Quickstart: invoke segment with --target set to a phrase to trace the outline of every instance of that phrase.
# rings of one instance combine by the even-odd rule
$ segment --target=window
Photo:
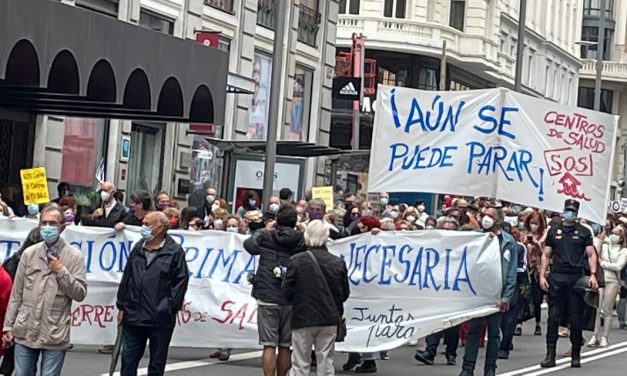
[[[406,18],[406,12],[407,0],[384,0],[384,6],[383,13],[384,17],[391,17],[403,19]]]
[[[98,119],[66,117],[64,121],[64,139],[62,152],[61,171],[61,181],[69,182],[74,187],[80,187],[79,191],[90,191],[97,186],[94,174],[105,154],[108,124],[106,120]]]
[[[205,0],[204,3],[210,7],[225,11],[231,13],[233,12],[233,0]]]
[[[227,52],[231,51],[230,50],[230,46],[231,42],[230,39],[222,37],[220,37],[219,40],[217,49]]]
[[[105,15],[117,18],[118,14],[118,6],[119,0],[75,0],[75,5],[78,7],[99,13]]]
[[[594,88],[579,87],[578,100],[578,106],[583,108],[594,109]],[[600,111],[607,113],[612,113],[613,91],[605,89],[602,89],[601,92]]]
[[[299,9],[298,32],[298,41],[302,42],[316,48],[317,36],[321,21],[321,16],[317,9],[317,4],[315,5],[316,9],[310,8],[301,3]]]
[[[340,14],[348,14],[355,15],[359,14],[360,6],[360,0],[340,0],[339,11]]]
[[[314,73],[310,70],[296,65],[293,87],[292,99],[288,107],[289,115],[289,124],[287,124],[283,133],[283,139],[302,141],[306,141],[308,137],[308,128],[309,124],[313,74]]]
[[[613,18],[613,6],[614,0],[584,0],[584,9],[583,13],[587,16],[594,16],[599,17],[600,15],[601,4],[605,4],[605,18]]]
[[[419,71],[418,80],[418,89],[425,90],[438,90],[438,73],[436,69],[428,68],[424,68]]]
[[[590,59],[597,59],[598,41],[598,27],[582,27],[582,41],[587,42],[592,42],[596,44],[585,45],[585,44],[581,46],[581,58]],[[606,28],[604,31],[604,47],[603,60],[609,60],[612,46],[613,30]]]
[[[174,30],[174,21],[171,19],[164,16],[144,9],[140,9],[139,25],[153,30],[162,33],[172,35]]]
[[[275,0],[258,0],[257,20],[257,24],[271,30],[275,30],[276,22],[276,16],[277,10]]]
[[[450,11],[449,26],[461,31],[465,30],[464,29],[465,17],[465,0],[451,0],[450,5]]]
[[[510,50],[509,52],[508,43],[509,37],[507,33],[501,32],[500,43],[500,50],[502,53],[509,54]]]
[[[512,38],[510,41],[509,48],[509,55],[512,57],[516,57],[517,51],[517,40],[516,38]]]

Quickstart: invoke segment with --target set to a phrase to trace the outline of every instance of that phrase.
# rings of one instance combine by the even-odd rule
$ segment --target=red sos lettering
[[[593,176],[593,162],[591,154],[582,155],[581,151],[574,150],[571,148],[562,148],[560,149],[548,150],[544,152],[546,162],[549,174],[552,176],[560,175],[565,172],[571,173],[574,176]]]
[[[238,330],[244,330],[244,323],[255,323],[254,318],[255,320],[257,309],[256,307],[249,308],[248,302],[238,307],[236,302],[227,300],[222,303],[221,310],[225,315],[222,317],[212,317],[213,320],[221,324],[232,324],[236,323],[238,326]]]

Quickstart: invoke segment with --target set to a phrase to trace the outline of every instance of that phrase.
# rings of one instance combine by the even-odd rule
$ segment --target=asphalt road
[[[545,350],[544,337],[532,336],[533,326],[530,322],[524,327],[523,336],[514,338],[514,350],[510,354],[510,360],[498,360],[498,374],[506,376],[529,375],[577,375],[622,376],[627,375],[625,356],[627,352],[627,330],[618,330],[615,318],[610,336],[610,347],[603,349],[584,349],[581,369],[571,369],[569,359],[558,356],[558,367],[551,369],[540,369],[539,362],[543,359]],[[225,375],[234,376],[262,375],[258,349],[236,350],[228,362],[220,362],[207,358],[212,349],[171,348],[166,375],[175,376],[220,376]],[[405,346],[389,352],[390,360],[377,360],[378,375],[415,375],[452,376],[460,374],[463,346],[458,349],[458,366],[446,366],[444,355],[438,355],[435,366],[424,365],[414,360],[413,356],[416,348],[411,346]],[[95,347],[86,347],[78,346],[67,354],[63,375],[76,376],[108,375],[110,356],[98,354]],[[354,374],[354,372],[343,372],[340,367],[346,359],[346,354],[336,354],[336,368],[339,374]],[[558,354],[564,353],[569,346],[568,339],[560,339],[558,346]],[[481,376],[483,367],[483,349],[481,349],[476,374]],[[147,356],[140,365],[139,375],[146,375]],[[589,338],[591,333],[584,333]]]

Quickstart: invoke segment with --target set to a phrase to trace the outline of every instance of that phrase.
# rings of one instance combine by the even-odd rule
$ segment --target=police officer
[[[541,367],[555,367],[556,348],[560,315],[560,311],[567,307],[569,312],[570,338],[572,349],[571,367],[581,367],[580,356],[582,341],[583,317],[585,305],[582,293],[574,288],[577,282],[584,276],[586,258],[589,265],[591,274],[587,284],[589,288],[594,289],[598,288],[598,283],[596,279],[597,263],[597,258],[592,235],[588,229],[577,222],[578,211],[580,205],[578,201],[570,199],[565,201],[563,222],[551,227],[547,235],[545,248],[541,260],[541,269],[539,279],[540,287],[548,293],[549,312],[547,334],[547,356],[541,363]],[[551,258],[553,261],[548,282],[545,274]]]

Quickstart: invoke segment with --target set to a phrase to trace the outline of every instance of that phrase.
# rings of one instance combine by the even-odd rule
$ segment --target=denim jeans
[[[522,304],[517,304],[509,309],[508,311],[502,314],[502,321],[500,326],[502,331],[503,337],[500,344],[500,350],[504,351],[509,352],[510,346],[512,344],[516,326],[516,322],[520,309],[523,309]]]
[[[64,361],[66,350],[56,350],[34,349],[19,344],[15,344],[14,356],[15,366],[15,372],[16,376],[35,376],[37,373],[37,364],[41,354],[41,367],[40,376],[60,376]]]
[[[427,346],[426,351],[430,356],[435,358],[437,354],[437,349],[439,345],[440,339],[444,338],[444,342],[446,346],[446,355],[449,356],[456,357],[460,336],[460,330],[459,326],[454,326],[438,333],[427,336],[426,339]]]
[[[122,359],[121,376],[136,376],[139,363],[144,354],[147,341],[149,342],[150,359],[148,369],[148,376],[159,376],[164,375],[169,345],[173,332],[173,328],[140,327],[135,326],[123,325]]]
[[[478,318],[470,320],[468,324],[468,330],[466,342],[464,359],[462,369],[470,371],[474,371],[478,354],[480,332],[483,320],[487,320],[487,327],[488,341],[486,351],[485,369],[495,369],[500,342],[500,325],[503,315],[499,312],[483,318]]]

